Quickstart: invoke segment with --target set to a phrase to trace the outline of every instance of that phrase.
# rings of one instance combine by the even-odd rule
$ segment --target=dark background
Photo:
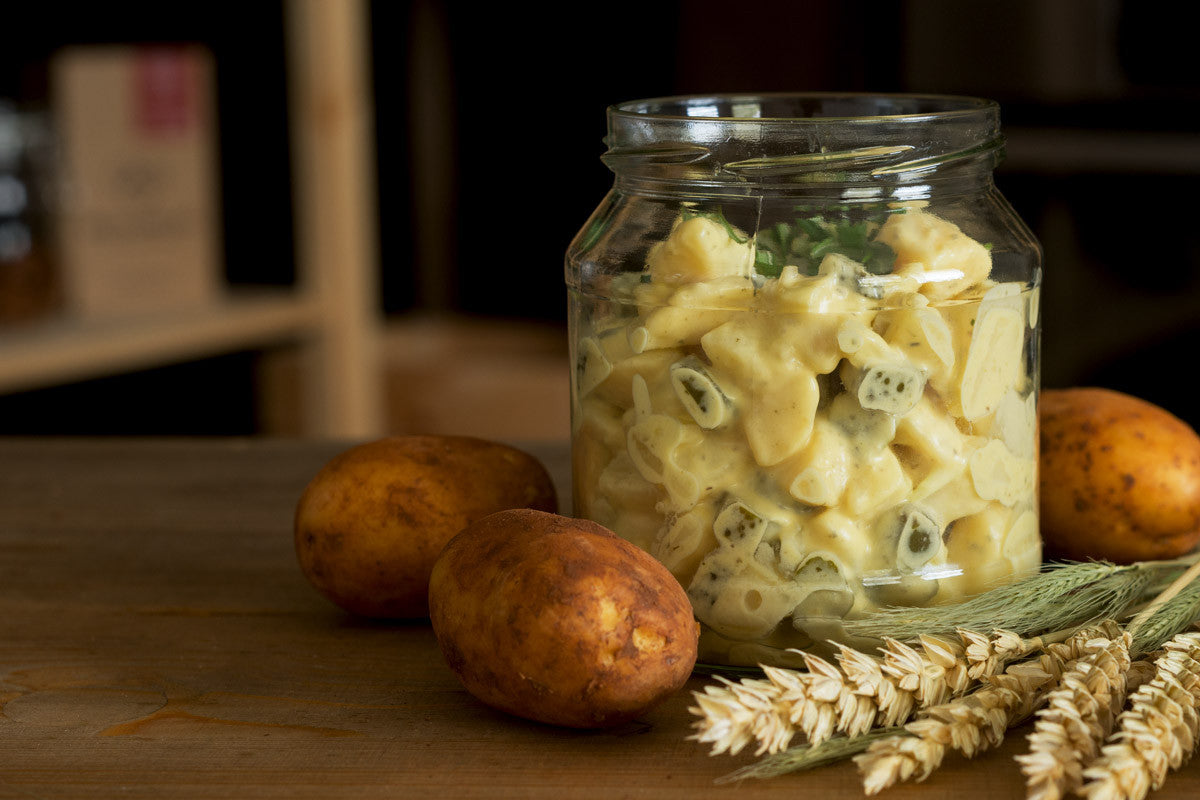
[[[722,91],[920,91],[977,94],[1000,100],[1010,147],[996,181],[1045,247],[1043,385],[1101,384],[1140,394],[1198,425],[1200,413],[1188,376],[1200,323],[1200,238],[1193,187],[1200,172],[1200,72],[1195,61],[1194,14],[1182,4],[1131,0],[835,2],[651,2],[630,6],[559,6],[379,0],[371,3],[382,270],[380,308],[389,315],[428,311],[563,323],[562,257],[567,244],[609,186],[611,177],[600,162],[607,104],[645,96]],[[0,60],[0,95],[33,106],[45,100],[45,60],[61,45],[104,42],[200,42],[212,49],[217,62],[226,270],[232,284],[288,284],[293,272],[282,3],[217,1],[204,3],[23,4],[6,9]],[[0,433],[254,433],[254,353],[240,353],[151,371],[0,397]],[[454,198],[445,228],[425,225],[432,185]]]

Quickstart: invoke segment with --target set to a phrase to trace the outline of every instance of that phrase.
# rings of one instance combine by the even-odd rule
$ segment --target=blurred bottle
[[[53,164],[52,131],[45,113],[19,109],[15,103],[0,98],[0,326],[40,317],[58,308],[61,294],[52,251]]]

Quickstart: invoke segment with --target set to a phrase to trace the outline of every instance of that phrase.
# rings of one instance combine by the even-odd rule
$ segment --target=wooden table
[[[389,624],[353,619],[316,594],[297,570],[291,539],[291,510],[305,482],[345,444],[265,440],[144,440],[0,439],[0,798],[67,797],[199,798],[480,797],[544,798],[861,797],[857,774],[849,763],[769,780],[716,785],[713,780],[754,759],[751,755],[710,757],[706,748],[689,741],[691,693],[682,692],[637,723],[601,733],[560,730],[495,713],[468,696],[443,663],[427,623]],[[1021,777],[1010,756],[1023,749],[1023,738],[1014,734],[1002,748],[971,762],[952,757],[928,782],[892,788],[883,797],[1003,799],[1024,796]],[[1193,765],[1172,776],[1157,798],[1191,798],[1200,793],[1200,767]],[[567,496],[567,449],[529,447],[547,463]],[[707,679],[697,675],[688,689],[699,690]]]

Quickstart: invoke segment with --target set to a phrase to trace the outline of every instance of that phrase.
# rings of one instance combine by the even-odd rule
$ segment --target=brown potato
[[[557,508],[556,490],[544,466],[528,453],[503,444],[469,437],[412,435],[391,437],[355,446],[331,459],[308,484],[297,504],[294,522],[295,546],[302,572],[321,593],[350,612],[372,618],[415,618],[427,616],[428,581],[432,566],[445,543],[471,522],[499,510],[524,506],[554,512]]]
[[[1040,522],[1047,555],[1073,559],[1106,559],[1119,563],[1176,557],[1190,551],[1200,539],[1200,438],[1189,425],[1158,406],[1124,393],[1100,388],[1086,387],[1043,391],[1040,400]]]
[[[669,571],[651,556],[597,523],[529,510],[511,510],[491,515],[472,524],[451,540],[434,566],[429,599],[431,622],[446,661],[472,695],[492,707],[533,720],[576,728],[608,727],[638,717],[684,685],[696,661],[699,630],[685,592]]]

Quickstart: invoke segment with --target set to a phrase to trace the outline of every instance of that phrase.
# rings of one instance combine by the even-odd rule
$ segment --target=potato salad
[[[613,277],[604,298],[576,297],[586,308],[574,337],[573,441],[575,513],[603,524],[653,554],[685,587],[702,627],[701,660],[727,664],[790,663],[786,650],[841,637],[841,621],[881,607],[951,602],[1037,570],[1042,558],[1036,507],[1036,291],[1023,283],[993,281],[991,249],[933,212],[916,205],[891,209],[875,221],[850,224],[811,217],[746,235],[718,213],[684,212],[668,236],[648,249],[644,270]]]

